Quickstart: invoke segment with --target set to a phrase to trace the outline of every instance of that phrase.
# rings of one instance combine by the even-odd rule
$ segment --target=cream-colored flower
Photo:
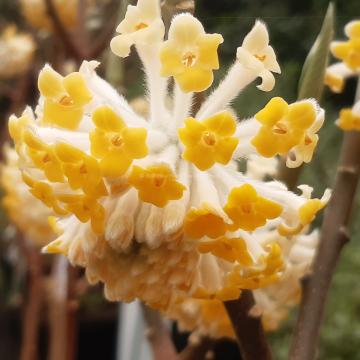
[[[255,232],[269,229],[289,232],[289,238],[303,229],[326,202],[309,198],[309,192],[297,196],[280,183],[255,180],[237,171],[236,160],[254,154],[262,154],[250,143],[262,125],[254,118],[238,123],[234,110],[228,105],[240,91],[258,77],[260,73],[236,60],[225,78],[204,103],[196,114],[192,114],[192,92],[186,92],[176,84],[172,93],[166,79],[161,76],[161,40],[154,44],[152,38],[135,43],[144,66],[150,112],[145,118],[135,113],[129,104],[105,81],[95,74],[96,62],[84,62],[79,71],[63,78],[46,66],[40,76],[39,86],[41,94],[34,119],[11,117],[9,127],[19,155],[23,177],[31,192],[57,214],[53,225],[59,237],[44,248],[44,252],[63,253],[73,264],[85,267],[90,282],[103,281],[108,299],[130,301],[138,298],[153,307],[165,310],[174,298],[181,296],[208,299],[228,300],[238,298],[242,289],[256,289],[276,282],[281,278],[287,261],[282,244],[276,237],[268,243],[261,243]],[[296,122],[304,118],[314,122],[321,111],[312,101],[296,107]],[[146,5],[159,7],[160,3],[139,1],[136,9],[130,7],[125,24],[129,21],[129,14],[139,15]],[[173,31],[179,31],[178,37],[189,35],[187,29],[175,26],[179,19],[190,17],[179,15],[173,22]],[[199,161],[198,146],[211,154],[211,164]],[[210,69],[214,68],[214,53],[210,50],[210,56],[201,60]],[[204,37],[210,41],[211,49],[215,48],[213,37]],[[62,118],[65,110],[74,116]],[[49,103],[53,105],[50,114],[47,108]],[[191,24],[199,24],[192,16]],[[193,120],[184,123],[191,115]],[[165,103],[171,98],[170,107]]]
[[[217,70],[219,66],[217,51],[219,45],[224,41],[220,34],[206,34],[200,21],[189,14],[179,14],[172,22],[169,31],[168,39],[161,47],[160,57],[162,65],[161,72],[162,76],[173,76],[175,80],[184,92],[200,92],[205,90],[210,87],[213,81],[213,70]]]
[[[0,64],[0,79],[7,79],[23,75],[32,65],[34,55],[36,47],[33,39],[30,34],[22,33],[18,33],[15,26],[9,26],[4,30],[0,36],[0,57],[2,60]]]
[[[120,57],[128,57],[132,45],[149,45],[161,42],[164,35],[164,26],[161,19],[159,2],[156,0],[139,0],[137,6],[129,5],[124,20],[119,25],[116,30],[116,31],[121,34],[113,38],[110,45],[113,52]]]
[[[262,84],[257,86],[259,89],[265,91],[271,91],[276,83],[272,72],[281,73],[280,67],[279,67],[274,50],[269,44],[269,36],[265,24],[258,20],[249,34],[245,37],[241,47],[238,48],[237,53],[237,59],[246,67],[252,70],[258,74],[258,76],[262,78]]]

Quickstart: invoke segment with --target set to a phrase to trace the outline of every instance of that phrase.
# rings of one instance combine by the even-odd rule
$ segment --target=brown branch
[[[80,62],[84,59],[84,55],[79,46],[73,41],[73,37],[69,34],[66,28],[59,17],[56,9],[54,5],[53,0],[45,0],[47,12],[52,21],[55,30],[62,41],[68,53],[78,62]]]
[[[341,152],[340,164],[338,168],[333,195],[329,205],[326,211],[318,251],[313,263],[313,271],[309,278],[303,283],[303,298],[301,303],[293,341],[290,353],[290,360],[313,360],[315,356],[328,292],[340,255],[342,249],[349,239],[347,229],[349,222],[360,174],[360,132],[346,132]]]
[[[20,246],[23,251],[27,261],[29,276],[29,289],[28,296],[25,303],[25,309],[22,333],[22,342],[20,360],[38,360],[38,334],[40,319],[40,311],[42,304],[43,294],[42,265],[41,256],[36,248],[29,242],[28,242],[19,235],[18,238]]]
[[[169,331],[164,323],[162,318],[159,312],[151,309],[144,305],[142,305],[143,313],[145,321],[147,325],[146,334],[154,355],[154,359],[159,360],[177,360],[178,358],[174,345],[171,339]]]
[[[225,302],[224,303],[226,309],[236,335],[241,354],[243,360],[268,360],[272,359],[270,347],[267,342],[261,321],[261,318],[252,316],[249,313],[252,308],[255,304],[255,301],[252,292],[249,290],[243,290],[239,299]]]

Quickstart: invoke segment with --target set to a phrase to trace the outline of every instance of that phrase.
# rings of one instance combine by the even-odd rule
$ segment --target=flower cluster
[[[118,27],[119,34],[111,41],[111,48],[118,56],[126,57],[134,46],[142,61],[146,76],[149,111],[146,119],[136,113],[121,95],[95,73],[96,62],[84,62],[79,71],[63,77],[48,65],[40,72],[38,84],[41,96],[34,114],[25,113],[19,118],[12,116],[9,122],[9,129],[17,150],[23,178],[31,193],[55,212],[51,222],[58,238],[43,248],[44,252],[65,254],[73,264],[85,267],[89,282],[104,282],[106,296],[112,300],[131,301],[138,298],[153,307],[166,309],[180,296],[202,299],[230,300],[238,298],[242,289],[255,289],[267,286],[281,279],[287,265],[286,243],[296,246],[299,234],[305,231],[320,209],[324,207],[330,197],[327,190],[322,199],[311,199],[311,188],[302,185],[300,195],[289,192],[284,184],[253,179],[237,170],[237,160],[255,156],[270,158],[280,155],[285,158],[288,166],[297,166],[310,160],[318,140],[316,133],[323,121],[324,111],[311,99],[289,104],[279,98],[274,98],[252,118],[239,121],[230,104],[244,88],[261,77],[260,91],[270,91],[276,81],[272,73],[280,71],[265,25],[258,20],[238,49],[235,61],[220,84],[203,103],[198,111],[193,112],[194,93],[207,90],[213,83],[213,73],[219,66],[217,50],[223,40],[220,34],[207,34],[199,21],[190,14],[179,14],[173,20],[165,41],[159,0],[139,0],[137,6],[129,5],[125,17]],[[269,229],[275,234],[268,242],[260,240],[257,233]],[[173,92],[169,94],[169,80],[174,79]]]
[[[333,92],[340,93],[343,91],[345,83],[345,79],[355,76],[359,76],[360,72],[360,20],[355,20],[348,23],[345,27],[345,34],[349,39],[346,41],[334,41],[331,45],[331,51],[334,57],[341,61],[328,66],[325,77],[325,82]],[[360,101],[357,101],[352,108],[345,108],[340,111],[340,116],[336,123],[343,131],[360,130]]]
[[[35,51],[35,44],[33,39],[30,34],[26,34],[18,33],[15,26],[7,26],[0,36],[0,56],[2,60],[0,64],[0,79],[9,79],[21,75],[26,72],[29,68],[31,66]]]
[[[254,291],[255,304],[249,312],[255,316],[261,316],[265,331],[273,331],[277,329],[284,318],[286,318],[290,307],[298,303],[301,295],[301,287],[300,280],[309,270],[310,265],[313,258],[318,240],[318,232],[314,231],[309,234],[297,235],[291,243],[285,238],[281,237],[270,229],[263,230],[254,232],[255,238],[262,244],[268,244],[274,241],[278,242],[283,250],[283,255],[285,260],[283,273],[281,277],[281,280]],[[177,320],[181,330],[192,332],[194,336],[204,336],[214,338],[221,338],[226,337],[235,338],[234,331],[224,306],[222,302],[216,299],[198,299],[186,298],[178,298],[170,308],[167,314],[170,318]]]

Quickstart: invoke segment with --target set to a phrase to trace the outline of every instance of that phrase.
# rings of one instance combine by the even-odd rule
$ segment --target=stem
[[[146,334],[154,355],[154,359],[159,360],[177,360],[178,356],[170,336],[169,331],[164,323],[162,318],[159,312],[142,305],[145,322],[147,323],[147,329]]]
[[[41,257],[38,251],[29,243],[24,240],[26,239],[21,239],[22,244],[21,246],[25,252],[25,255],[27,260],[29,275],[29,291],[28,298],[25,305],[25,314],[23,323],[21,352],[20,359],[23,360],[38,360],[38,331],[40,320],[40,308],[41,310],[43,296],[42,295],[43,286],[42,281],[42,266]]]
[[[192,344],[187,345],[185,349],[178,356],[179,360],[195,360],[206,359],[206,357],[207,353],[213,349],[216,341],[206,337],[202,337],[204,338],[199,339],[199,342]]]
[[[325,214],[320,241],[319,247],[314,261],[312,274],[303,282],[303,296],[300,308],[292,345],[290,352],[290,360],[310,360],[314,359],[319,338],[321,325],[325,308],[326,300],[333,276],[343,247],[349,241],[348,228],[360,174],[360,132],[352,132],[346,132],[341,152],[340,162],[338,167],[335,185],[333,195]],[[356,99],[360,97],[360,82],[359,80]]]
[[[252,292],[249,290],[243,290],[239,299],[225,302],[224,303],[226,309],[236,335],[241,354],[243,360],[271,360],[272,358],[271,352],[265,336],[260,317],[254,317],[249,314],[250,309],[256,304]]]

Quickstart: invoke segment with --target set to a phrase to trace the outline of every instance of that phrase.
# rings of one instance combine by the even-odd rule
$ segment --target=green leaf
[[[328,62],[330,44],[332,40],[334,32],[334,20],[335,14],[334,5],[330,3],[319,34],[310,51],[305,61],[300,78],[298,92],[298,99],[310,98],[314,98],[320,101],[324,86],[324,81],[325,73]]]

